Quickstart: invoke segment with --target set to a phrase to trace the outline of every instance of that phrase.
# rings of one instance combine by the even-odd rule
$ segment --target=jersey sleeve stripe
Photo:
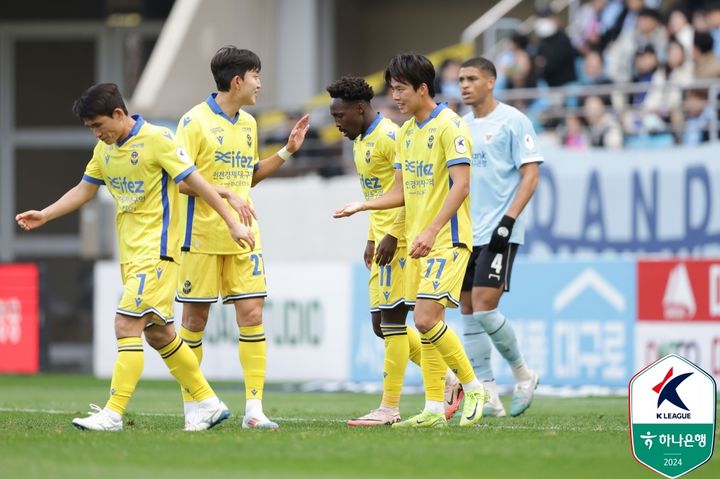
[[[162,218],[161,243],[160,246],[160,257],[167,257],[167,247],[168,239],[169,219],[170,211],[169,207],[168,190],[168,174],[163,169],[162,173],[161,188],[161,198],[163,211]]]
[[[458,217],[456,212],[450,219],[450,224],[451,238],[452,244],[456,244],[460,242],[459,239],[459,234]],[[449,178],[449,188],[452,188],[453,184],[452,178]]]
[[[537,162],[544,162],[544,157],[540,156],[530,156],[532,157],[521,158],[521,163],[523,164]]]
[[[186,227],[184,243],[182,249],[186,251],[190,250],[191,243],[193,222],[195,202],[195,197],[188,197],[188,204],[186,222]]]
[[[458,158],[450,160],[446,163],[448,167],[454,166],[460,164],[470,164],[470,160],[468,158],[464,157],[462,158]]]
[[[95,178],[85,174],[82,179],[90,183],[97,185],[103,185],[105,184],[104,180]]]
[[[189,167],[181,173],[174,178],[175,183],[180,183],[178,182],[182,181],[194,171],[196,170],[196,169],[195,165],[192,165]]]

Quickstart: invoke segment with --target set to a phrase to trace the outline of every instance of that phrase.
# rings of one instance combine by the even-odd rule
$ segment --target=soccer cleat
[[[539,382],[539,378],[537,373],[531,370],[531,376],[529,380],[516,383],[511,402],[510,415],[514,417],[519,415],[529,408],[532,402],[535,390]]]
[[[392,424],[391,428],[432,428],[447,427],[447,421],[443,414],[436,414],[425,411],[422,411],[421,413],[406,420],[397,422]]]
[[[390,410],[383,407],[373,410],[369,413],[359,418],[351,419],[347,421],[348,426],[382,426],[391,425],[400,421],[401,420],[399,412],[396,410]]]
[[[206,407],[201,405],[186,417],[185,426],[184,431],[200,431],[210,429],[224,421],[230,417],[230,412],[226,405],[221,400],[216,407]]]
[[[475,391],[465,393],[462,415],[459,425],[462,426],[470,426],[479,422],[483,416],[484,405],[488,398],[488,395],[484,387],[482,387]]]
[[[454,415],[458,409],[464,395],[462,385],[455,375],[448,373],[445,379],[445,401],[444,399],[445,416],[446,420],[450,420]]]
[[[106,431],[113,432],[122,431],[123,427],[122,418],[118,421],[111,418],[106,410],[94,404],[90,404],[91,409],[95,412],[90,412],[88,417],[82,418],[74,418],[72,422],[73,426],[81,430]]]
[[[275,430],[279,429],[279,425],[276,423],[270,420],[262,414],[262,417],[251,417],[247,415],[243,416],[242,428],[247,429],[264,429]]]
[[[494,396],[488,392],[490,397],[483,407],[483,417],[505,417],[506,413],[505,409],[498,395],[496,393]]]

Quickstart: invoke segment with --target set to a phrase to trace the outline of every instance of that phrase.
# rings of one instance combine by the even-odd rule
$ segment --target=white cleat
[[[247,414],[243,417],[242,428],[247,429],[261,429],[278,430],[280,425],[268,419],[262,412],[260,416],[248,416]]]
[[[88,417],[82,418],[74,418],[72,422],[73,426],[81,430],[105,431],[112,432],[122,431],[123,427],[122,418],[118,421],[111,418],[106,410],[94,404],[90,404],[91,409],[95,412],[90,412]]]
[[[221,400],[218,405],[210,408],[200,405],[198,409],[189,414],[186,418],[184,431],[200,431],[210,429],[224,421],[230,417],[230,412],[226,405]]]
[[[532,370],[530,379],[516,383],[511,404],[510,415],[514,417],[519,415],[529,408],[532,402],[535,390],[539,382],[539,378],[537,373]]]
[[[462,385],[456,376],[449,371],[448,372],[445,379],[444,408],[444,413],[446,420],[450,420],[454,415],[458,409],[461,402],[464,396]]]
[[[390,410],[383,407],[373,410],[369,413],[361,417],[348,420],[347,422],[348,426],[384,426],[391,425],[401,420],[400,413],[396,410]]]
[[[483,416],[488,417],[506,417],[506,412],[502,403],[498,395],[497,394],[491,395],[490,399],[485,404],[483,408]]]

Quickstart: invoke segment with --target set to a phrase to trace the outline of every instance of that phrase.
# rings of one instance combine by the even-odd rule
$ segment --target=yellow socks
[[[246,393],[246,399],[253,399],[262,400],[266,370],[266,341],[264,333],[264,326],[261,324],[256,326],[244,326],[240,327],[240,334],[238,346],[240,362],[243,369]]]
[[[475,379],[475,375],[469,360],[462,347],[461,341],[455,333],[441,320],[432,328],[422,335],[423,341],[427,340],[434,346],[442,357],[447,365],[453,370],[461,383],[467,384]],[[443,368],[443,379],[445,371]],[[425,348],[422,353],[425,354]]]
[[[422,354],[421,361],[421,369],[425,391],[426,401],[434,401],[442,403],[444,400],[444,395],[445,377],[447,366],[440,353],[425,335],[422,335],[421,342],[421,350]]]
[[[138,382],[144,366],[144,357],[143,346],[141,337],[127,337],[118,339],[118,355],[114,367],[111,383],[111,395],[105,407],[122,415],[126,408]]]
[[[407,327],[407,335],[409,347],[409,359],[413,362],[419,366],[421,365],[421,347],[420,336],[417,330],[412,327]]]
[[[195,355],[197,359],[198,364],[201,364],[203,355],[202,340],[205,331],[193,332],[183,326],[181,326],[179,334],[180,338],[184,341]],[[190,402],[194,401],[191,395],[181,386],[181,389],[184,402]]]
[[[158,350],[170,372],[194,401],[201,401],[215,396],[214,392],[204,377],[200,369],[196,356],[185,342],[178,335],[167,345]]]
[[[397,408],[399,405],[405,371],[407,365],[409,354],[409,330],[406,325],[388,324],[381,324],[381,329],[384,337],[385,347],[383,393],[381,405],[384,407],[392,407]]]

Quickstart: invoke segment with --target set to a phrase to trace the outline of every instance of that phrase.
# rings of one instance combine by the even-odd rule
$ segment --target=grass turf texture
[[[631,456],[627,420],[627,399],[623,397],[562,398],[538,397],[526,414],[518,418],[486,418],[479,427],[468,429],[456,427],[457,416],[446,430],[392,430],[388,428],[348,428],[343,421],[353,415],[361,415],[378,405],[379,395],[339,393],[266,392],[265,412],[282,426],[280,432],[241,430],[244,395],[241,385],[215,382],[215,389],[235,415],[216,429],[200,433],[184,433],[180,393],[175,383],[162,381],[141,381],[125,418],[125,430],[120,433],[97,433],[75,430],[70,423],[72,417],[85,415],[89,401],[104,405],[109,382],[84,376],[42,375],[33,377],[0,376],[0,475],[5,478],[216,478],[422,478],[426,477],[551,478],[592,478],[605,479],[661,477],[637,463]],[[716,453],[710,461],[685,477],[698,478],[720,478],[720,459]],[[414,395],[402,399],[404,418],[420,411],[424,398]]]

